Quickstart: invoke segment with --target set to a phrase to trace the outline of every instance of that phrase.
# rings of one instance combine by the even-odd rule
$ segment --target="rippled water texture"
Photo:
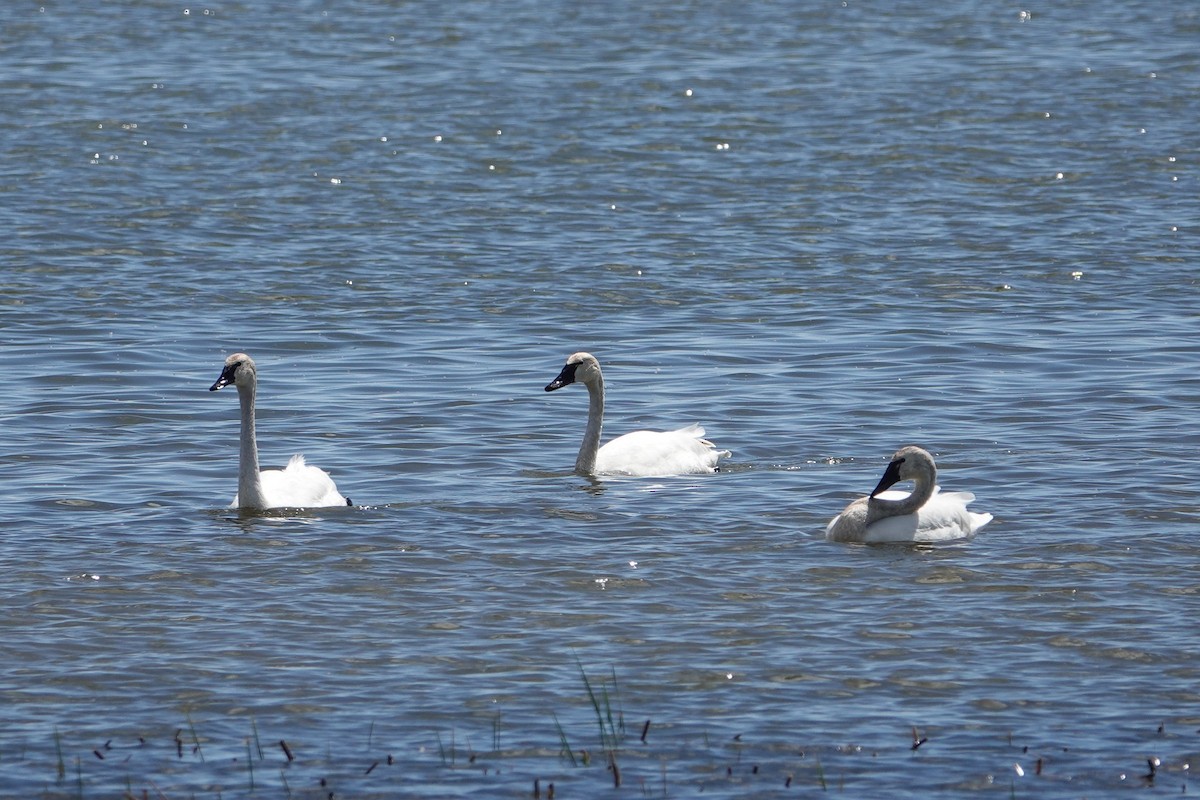
[[[51,797],[502,797],[607,795],[749,797],[1103,796],[1123,787],[1194,793],[1189,767],[1200,751],[1197,462],[1200,8],[1188,3],[842,3],[660,4],[359,2],[332,4],[8,4],[0,12],[0,375],[0,597],[0,795]],[[873,488],[891,452],[912,442],[935,453],[946,490],[970,490],[995,518],[974,540],[931,548],[831,545],[822,528],[849,501]],[[581,387],[541,391],[575,350],[597,354],[608,378],[607,435],[700,422],[732,458],[716,476],[593,482],[570,473],[588,409]],[[355,508],[241,517],[225,508],[236,490],[238,405],[233,391],[207,392],[228,353],[246,351],[259,363],[258,436],[265,467],[299,452],[331,473]]]

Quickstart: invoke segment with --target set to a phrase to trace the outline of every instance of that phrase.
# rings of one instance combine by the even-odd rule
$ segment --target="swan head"
[[[598,361],[591,353],[579,352],[569,356],[563,369],[555,379],[545,386],[545,391],[550,392],[576,382],[588,384],[598,380],[601,376],[600,366]]]
[[[932,484],[936,473],[934,458],[924,449],[914,446],[907,446],[896,452],[875,489],[871,492],[870,497],[874,497],[899,482],[923,479]]]
[[[236,353],[229,356],[224,363],[224,367],[217,381],[210,387],[210,391],[216,391],[231,384],[235,385],[240,389],[244,387],[253,387],[256,380],[255,364],[249,356],[243,353]]]

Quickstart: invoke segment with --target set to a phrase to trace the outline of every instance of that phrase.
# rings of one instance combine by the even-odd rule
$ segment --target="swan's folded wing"
[[[602,474],[616,474],[646,477],[656,477],[713,472],[720,457],[730,453],[716,450],[712,443],[703,439],[704,429],[697,424],[672,431],[635,431],[617,438],[602,446],[597,455],[596,472]]]
[[[922,511],[936,504],[937,508],[944,509],[943,513],[954,518],[954,525],[965,530],[961,536],[972,535],[993,519],[992,513],[976,513],[967,509],[967,505],[976,499],[975,493],[968,491],[953,491],[955,492],[938,493],[934,496]]]
[[[303,455],[293,455],[284,470],[265,470],[260,473],[264,494],[271,507],[304,508],[343,506],[347,504],[346,500],[339,492],[333,480],[324,470],[307,464]]]
[[[990,514],[975,514],[967,510],[966,505],[976,498],[973,493],[963,491],[942,493],[936,486],[934,493],[917,513],[880,519],[868,527],[863,541],[870,543],[907,542],[922,542],[929,543],[955,540],[971,536],[991,518]],[[900,490],[888,490],[877,495],[883,499],[898,500],[907,497],[908,493]]]

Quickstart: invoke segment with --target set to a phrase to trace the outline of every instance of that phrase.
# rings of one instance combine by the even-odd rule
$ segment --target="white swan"
[[[265,470],[260,472],[255,432],[255,399],[257,383],[255,363],[247,354],[235,353],[227,358],[222,372],[209,391],[216,391],[230,384],[237,386],[241,411],[241,424],[238,491],[229,507],[256,510],[275,508],[305,508],[351,505],[350,501],[341,495],[329,475],[319,468],[306,465],[303,455],[294,455],[283,470]]]
[[[571,355],[560,373],[544,390],[550,392],[576,382],[585,384],[590,398],[588,422],[575,467],[578,473],[588,475],[619,475],[654,477],[714,472],[721,457],[730,455],[730,451],[720,450],[704,438],[705,430],[696,424],[673,431],[635,431],[612,440],[599,447],[604,409],[604,382],[598,360],[590,353],[580,352]]]
[[[830,521],[826,529],[826,538],[832,541],[874,543],[903,542],[939,542],[971,536],[994,517],[989,513],[980,514],[968,511],[966,506],[976,498],[972,492],[942,493],[936,483],[936,465],[931,455],[922,448],[910,446],[901,449],[894,456],[877,486],[868,497],[859,498],[848,505],[843,512]],[[884,491],[896,483],[909,480],[915,483],[911,493],[896,490]]]

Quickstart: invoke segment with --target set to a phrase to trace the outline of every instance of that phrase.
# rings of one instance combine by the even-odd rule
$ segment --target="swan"
[[[550,392],[574,383],[583,383],[589,391],[589,413],[587,425],[575,466],[576,472],[586,475],[620,475],[644,477],[657,477],[714,472],[721,457],[731,455],[729,450],[717,450],[713,444],[704,438],[705,430],[697,424],[671,431],[635,431],[612,440],[600,447],[604,407],[604,384],[599,362],[592,354],[580,352],[571,355],[560,373],[544,390]]]
[[[990,513],[976,513],[967,510],[967,505],[976,498],[972,492],[954,492],[942,493],[936,483],[936,465],[930,453],[920,447],[908,446],[896,452],[878,484],[868,497],[860,498],[850,503],[843,512],[831,520],[826,529],[826,538],[831,541],[874,543],[905,542],[940,542],[971,536],[994,518]],[[911,493],[896,490],[885,491],[896,482],[912,480],[915,485]]]
[[[245,353],[235,353],[227,358],[220,376],[209,391],[216,391],[231,384],[237,387],[241,411],[241,423],[238,491],[229,507],[252,510],[288,507],[301,508],[340,506],[351,505],[351,501],[340,494],[330,476],[323,470],[306,464],[303,455],[293,455],[284,470],[264,470],[260,472],[255,432],[255,400],[257,381],[255,362]]]

